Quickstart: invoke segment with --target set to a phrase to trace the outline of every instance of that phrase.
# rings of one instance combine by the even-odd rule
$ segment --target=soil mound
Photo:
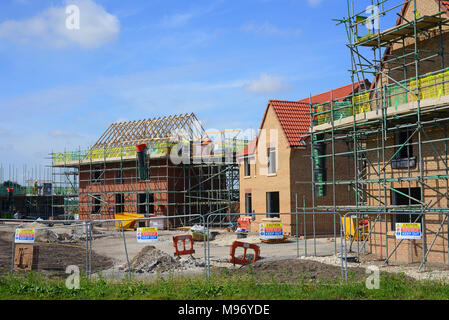
[[[130,262],[131,271],[138,273],[151,273],[158,272],[162,273],[174,270],[184,270],[204,267],[204,261],[201,259],[197,259],[192,256],[184,257],[174,257],[160,250],[153,246],[145,246]],[[119,270],[129,271],[127,264],[122,265]]]

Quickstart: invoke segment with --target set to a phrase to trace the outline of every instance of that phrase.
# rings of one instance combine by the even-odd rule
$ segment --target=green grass
[[[249,275],[240,276],[226,275],[213,275],[208,282],[203,277],[191,278],[172,278],[165,280],[161,278],[153,281],[123,280],[119,281],[93,280],[82,278],[80,284],[80,290],[71,290],[66,288],[64,279],[50,279],[31,273],[25,276],[15,275],[0,276],[0,299],[4,300],[19,299],[58,299],[62,300],[71,299],[199,299],[281,299],[285,300],[290,299],[449,299],[449,286],[441,282],[431,281],[414,281],[402,275],[381,275],[380,290],[370,290],[365,287],[364,281],[350,280],[346,282],[339,281],[325,284],[313,284],[303,282],[284,284],[275,281],[262,283],[258,283],[259,279]]]

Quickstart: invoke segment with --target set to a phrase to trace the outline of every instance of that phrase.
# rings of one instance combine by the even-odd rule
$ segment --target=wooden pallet
[[[279,243],[283,243],[288,242],[288,236],[284,235],[284,238],[282,239],[261,239],[260,238],[261,242],[266,243],[270,243],[274,244]]]

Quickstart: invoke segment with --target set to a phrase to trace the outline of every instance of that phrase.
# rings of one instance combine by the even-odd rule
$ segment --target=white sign
[[[35,239],[35,230],[33,229],[16,229],[15,236],[15,243],[34,243]]]
[[[145,227],[143,228],[137,228],[136,237],[137,235],[137,242],[140,243],[148,243],[157,242],[158,240],[158,234],[157,227]]]
[[[260,235],[260,239],[283,239],[284,237],[283,232],[283,228],[282,223],[262,223],[259,225]]]
[[[396,230],[395,235],[396,233],[396,239],[421,239],[421,224],[419,223],[396,223]]]

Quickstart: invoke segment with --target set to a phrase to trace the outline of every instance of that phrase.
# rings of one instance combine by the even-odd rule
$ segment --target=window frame
[[[266,205],[267,217],[272,218],[280,218],[280,192],[278,191],[273,191],[269,192],[266,192]],[[271,205],[272,201],[272,196],[273,194],[277,194],[277,212],[273,211],[273,209]]]
[[[394,146],[395,144],[394,151],[395,155],[391,162],[392,169],[412,168],[416,166],[416,158],[413,154],[413,136],[412,138],[413,132],[409,129],[403,129],[395,132],[394,135]],[[408,140],[409,140],[407,144],[400,150],[401,146]]]
[[[245,193],[245,208],[246,214],[251,214],[252,212],[252,193]],[[249,204],[249,209],[248,206],[248,202]]]
[[[92,201],[91,215],[92,214],[101,214],[102,209],[101,206],[101,194],[96,194],[91,197]],[[98,200],[98,204],[97,202]]]
[[[154,193],[152,192],[141,192],[137,193],[137,195],[138,199],[137,200],[137,213],[147,215],[154,214],[155,210],[154,199]],[[141,204],[141,196],[145,194],[144,202],[145,203]],[[143,206],[144,208],[143,213],[141,209]]]
[[[116,193],[115,196],[115,209],[116,213],[121,213],[125,211],[125,197],[124,193]],[[118,195],[120,198],[120,200],[118,200]],[[121,202],[118,202],[119,201]]]
[[[243,162],[244,170],[244,177],[250,177],[251,175],[251,165],[249,157],[245,157]]]
[[[104,169],[103,171],[102,166],[97,164],[98,165],[94,165],[91,171],[91,183],[100,183],[102,174],[104,173]]]
[[[391,216],[391,230],[395,232],[396,223],[422,223],[423,216],[419,217],[419,214],[403,213],[396,213]],[[408,192],[408,188],[397,188],[397,190],[401,192],[409,195],[418,200],[422,201],[421,196],[421,187],[410,187],[410,193]],[[390,201],[392,205],[398,205],[397,200],[401,198],[405,199],[406,197],[400,194],[393,190],[390,190],[390,195],[391,199]],[[416,201],[408,198],[408,205],[419,205],[419,202]]]
[[[267,154],[268,164],[267,162],[268,173],[269,175],[273,175],[277,173],[277,169],[276,154],[277,151],[275,147],[270,147],[268,148],[267,149]]]

